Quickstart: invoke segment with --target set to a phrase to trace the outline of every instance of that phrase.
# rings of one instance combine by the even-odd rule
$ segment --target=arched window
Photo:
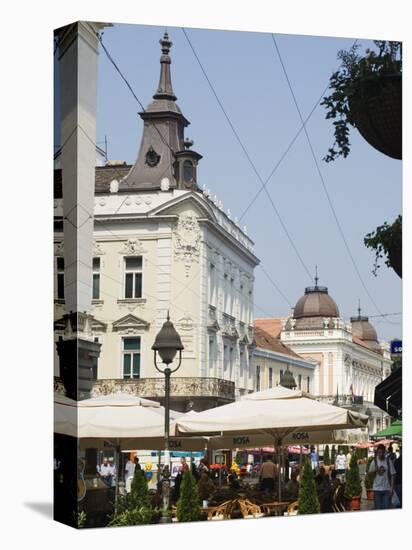
[[[194,178],[194,170],[193,163],[189,160],[185,160],[183,164],[183,178],[185,183],[189,183],[193,182]]]

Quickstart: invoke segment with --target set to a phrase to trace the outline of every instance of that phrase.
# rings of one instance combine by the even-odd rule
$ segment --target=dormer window
[[[183,175],[184,183],[187,184],[191,184],[194,180],[194,168],[193,163],[189,160],[185,160],[183,164]]]

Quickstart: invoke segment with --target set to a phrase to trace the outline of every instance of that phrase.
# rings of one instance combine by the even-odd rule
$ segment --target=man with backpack
[[[382,444],[378,444],[377,451],[375,458],[371,463],[369,467],[369,473],[374,476],[373,484],[374,498],[374,510],[391,508],[391,501],[394,490],[394,484],[396,473],[393,462],[386,454],[385,446]]]

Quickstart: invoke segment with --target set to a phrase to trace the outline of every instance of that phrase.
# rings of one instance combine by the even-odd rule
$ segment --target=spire
[[[361,309],[360,300],[358,297],[358,316],[360,320],[361,317]]]
[[[172,43],[169,39],[167,31],[164,32],[163,38],[159,40],[161,47],[162,54],[160,60],[161,68],[160,72],[160,76],[158,88],[156,92],[153,97],[155,99],[167,99],[173,101],[175,101],[177,98],[174,93],[171,80],[171,73],[170,69],[171,61],[169,54]]]
[[[315,269],[315,278],[314,276],[315,287],[318,287],[318,283],[319,279],[318,274],[318,267],[316,264]]]
[[[172,43],[166,30],[163,36],[159,41],[161,48],[159,85],[152,101],[144,111],[138,114],[144,120],[143,133],[137,158],[132,168],[119,185],[119,191],[129,191],[130,189],[167,191],[174,188],[197,190],[197,165],[201,155],[190,149],[191,142],[185,139],[184,130],[190,123],[183,115],[177,103],[171,80],[171,59],[169,54]]]

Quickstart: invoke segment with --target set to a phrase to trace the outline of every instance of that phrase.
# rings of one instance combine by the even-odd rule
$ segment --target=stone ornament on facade
[[[121,334],[135,334],[137,330],[146,330],[150,327],[150,323],[146,321],[131,314],[127,314],[127,315],[119,319],[112,324],[113,331],[117,332]]]
[[[102,250],[101,246],[102,245],[95,240],[93,242],[93,255],[96,256],[104,255],[106,253]]]
[[[55,245],[54,254],[55,256],[64,257],[64,241],[62,241],[54,243]]]
[[[120,254],[131,256],[136,255],[140,255],[146,252],[141,241],[138,239],[130,239],[124,243],[124,247],[120,252]]]
[[[160,161],[160,155],[156,152],[152,146],[150,146],[150,147],[146,153],[145,158],[145,162],[149,167],[153,167],[157,166]]]
[[[180,214],[174,230],[174,246],[175,258],[184,263],[186,277],[189,277],[189,272],[193,263],[199,261],[200,251],[201,231],[196,216],[192,214]]]

